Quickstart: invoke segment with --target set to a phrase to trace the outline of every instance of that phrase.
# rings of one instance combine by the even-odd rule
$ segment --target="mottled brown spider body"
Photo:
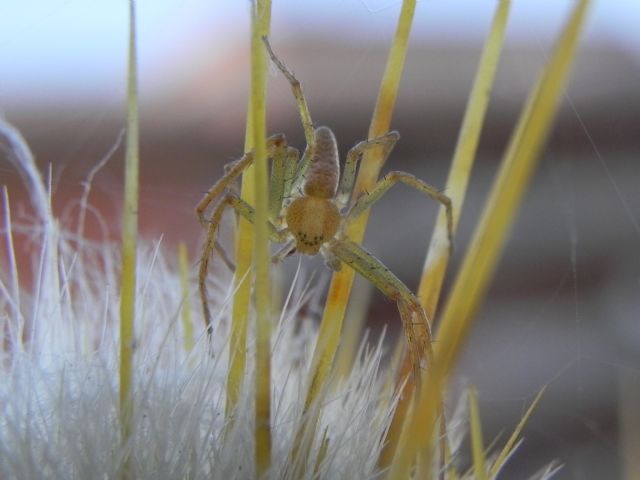
[[[328,199],[332,199],[336,196],[340,174],[339,160],[337,142],[335,136],[329,127],[321,126],[314,130],[315,140],[315,147],[308,170],[305,176],[303,187],[304,194],[311,197]]]

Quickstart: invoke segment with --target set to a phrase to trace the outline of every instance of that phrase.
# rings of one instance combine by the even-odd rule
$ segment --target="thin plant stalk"
[[[499,3],[479,62],[472,89],[467,104],[445,190],[452,203],[454,234],[458,225],[466,191],[489,101],[494,79],[502,48],[507,24],[510,2],[504,0]],[[437,304],[450,256],[447,227],[446,210],[441,206],[429,247],[418,291],[418,297],[429,319],[435,319]],[[389,465],[393,457],[415,384],[409,380],[405,385],[388,432],[385,445],[378,465],[383,469]],[[406,353],[399,377],[403,378],[410,374],[412,363],[409,357]]]
[[[119,414],[121,433],[121,440],[128,454],[124,460],[122,478],[132,478],[130,455],[131,448],[130,443],[133,430],[133,400],[132,396],[133,374],[134,334],[136,274],[136,250],[138,231],[138,184],[139,162],[139,126],[137,80],[135,1],[129,0],[129,25],[127,99],[125,172],[125,183],[122,232],[122,266],[120,319]]]
[[[230,420],[237,405],[245,376],[246,362],[247,329],[249,310],[251,302],[251,277],[250,272],[254,247],[254,228],[251,223],[240,217],[237,226],[235,244],[236,271],[234,277],[234,290],[232,312],[232,322],[230,338],[230,361],[227,379],[226,396],[226,418]],[[255,205],[255,167],[252,165],[246,169],[242,177],[241,198],[251,205]],[[248,102],[244,152],[252,151],[254,145],[253,108],[253,100],[251,95]],[[271,9],[271,2],[259,0],[258,4],[260,29],[262,36],[269,36]]]
[[[486,458],[482,433],[480,416],[477,395],[477,391],[474,387],[470,387],[468,394],[470,424],[470,430],[471,448],[473,463],[474,478],[477,480],[488,480],[486,465]]]
[[[435,345],[435,366],[426,373],[417,405],[411,417],[407,417],[394,460],[388,474],[389,479],[406,479],[418,451],[431,456],[438,410],[439,398],[469,330],[474,315],[483,299],[517,210],[547,135],[568,75],[589,1],[583,0],[577,4],[549,60],[528,99],[506,152],[504,159],[470,246],[443,312],[442,321]]]
[[[258,477],[264,475],[270,467],[271,447],[271,397],[271,350],[270,346],[271,330],[270,283],[269,279],[270,265],[268,219],[268,206],[269,202],[266,139],[266,91],[267,69],[266,53],[262,39],[265,35],[263,17],[269,17],[271,8],[270,0],[258,1],[252,14],[251,54],[251,112],[253,128],[254,166],[255,171],[254,180],[255,215],[254,236],[255,295],[256,305],[256,376],[255,406],[256,410],[255,431],[255,440],[256,470]]]
[[[8,157],[22,173],[34,206],[43,229],[40,255],[38,261],[38,273],[33,294],[34,298],[34,307],[31,313],[30,319],[25,319],[20,313],[21,332],[19,337],[21,345],[27,345],[30,353],[36,353],[46,334],[45,328],[56,325],[63,321],[60,298],[56,295],[52,295],[48,292],[58,292],[60,288],[60,280],[58,256],[59,227],[52,213],[51,194],[51,169],[49,169],[48,183],[46,187],[42,179],[32,153],[26,141],[18,129],[0,116],[0,136],[5,138],[11,153]],[[44,314],[48,319],[47,326],[38,319]],[[19,304],[14,303],[15,308],[19,308]],[[8,202],[4,208],[9,208]]]
[[[304,463],[310,444],[309,440],[314,437],[319,410],[314,407],[322,394],[329,385],[329,379],[340,339],[344,317],[349,299],[355,273],[351,268],[345,268],[333,274],[316,343],[311,366],[310,379],[305,399],[303,421],[296,434],[291,462],[295,467]],[[407,47],[417,0],[404,0],[377,99],[368,134],[368,138],[374,138],[388,132],[407,52]],[[351,198],[358,198],[359,194],[372,188],[376,181],[384,161],[384,153],[382,148],[372,148],[364,154]],[[367,211],[349,226],[346,235],[359,244],[363,239],[368,217]]]
[[[453,157],[445,189],[452,203],[452,216],[454,233],[458,226],[468,184],[488,106],[496,72],[503,46],[511,2],[507,0],[501,0],[497,7],[491,28],[483,50],[467,105]],[[447,225],[445,208],[440,207],[435,229],[431,239],[418,291],[418,296],[429,318],[435,318],[438,301],[451,251],[447,241]]]
[[[8,255],[11,284],[11,298],[15,299],[11,306],[13,313],[13,318],[17,321],[22,317],[20,309],[21,302],[20,297],[20,283],[14,244],[12,223],[8,189],[6,185],[3,188],[3,195],[4,217],[5,221],[4,225],[6,246],[6,250]],[[14,337],[22,338],[21,330],[23,321],[21,319],[19,324],[10,324],[9,328],[16,332],[20,332]],[[5,327],[2,332],[6,331]],[[12,347],[12,349],[18,345]]]
[[[546,385],[538,393],[519,421],[516,427],[498,455],[492,465],[489,474],[491,478],[494,478],[499,472],[506,462],[516,445],[521,433],[533,412],[534,412],[543,395],[546,390]]]
[[[194,343],[193,338],[193,327],[190,304],[189,265],[188,251],[185,242],[179,242],[178,251],[181,289],[183,298],[182,313],[183,335],[183,346],[187,355],[192,351]]]
[[[312,363],[312,376],[305,403],[307,409],[313,404],[324,387],[332,367],[335,354],[338,345],[344,317],[355,273],[348,267],[334,274],[331,281]],[[416,4],[416,0],[404,0],[379,92],[368,135],[370,139],[383,135],[389,128],[407,52],[408,41]],[[364,154],[352,196],[356,199],[362,193],[372,188],[377,179],[384,160],[383,148],[371,148]],[[359,244],[363,239],[369,215],[365,212],[349,226],[346,235]]]

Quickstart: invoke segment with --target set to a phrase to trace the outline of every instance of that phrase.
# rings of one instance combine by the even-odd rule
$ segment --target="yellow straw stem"
[[[130,442],[133,430],[133,407],[132,390],[136,275],[136,251],[138,228],[138,184],[139,162],[139,120],[137,98],[137,73],[135,3],[129,0],[129,24],[127,102],[125,171],[125,183],[122,230],[122,265],[120,318],[119,413],[121,433],[121,441],[125,447],[125,452],[130,452]],[[130,460],[130,453],[125,456],[121,478],[133,478]]]
[[[479,411],[477,396],[477,392],[475,388],[471,386],[468,393],[470,428],[471,450],[472,454],[474,479],[479,480],[488,480],[486,466],[486,460],[484,450],[484,444],[482,436],[481,421]]]
[[[246,362],[247,327],[249,311],[251,300],[251,277],[249,273],[252,266],[252,258],[254,246],[254,226],[240,216],[236,233],[235,248],[236,271],[234,278],[234,291],[232,311],[232,323],[230,339],[230,358],[226,392],[226,405],[225,412],[227,420],[231,419],[239,398],[245,376]],[[246,169],[242,177],[241,196],[249,205],[255,205],[255,167],[252,165]],[[253,149],[254,142],[253,123],[253,95],[251,95],[248,102],[244,149],[246,153]],[[271,9],[271,2],[259,0],[258,7],[261,36],[269,36]]]
[[[270,423],[271,401],[270,397],[271,387],[270,363],[271,355],[270,343],[271,333],[271,321],[269,269],[270,264],[268,218],[268,178],[266,140],[266,54],[262,39],[265,34],[264,27],[264,18],[270,15],[270,0],[259,1],[253,12],[252,19],[251,52],[251,112],[253,128],[254,160],[255,236],[254,255],[255,277],[256,321],[256,378],[255,405],[256,411],[255,438],[256,472],[259,478],[266,473],[270,467],[271,445],[271,430]]]
[[[498,5],[489,34],[484,47],[467,104],[445,190],[452,202],[454,234],[457,228],[466,190],[486,112],[504,39],[509,11],[510,2],[502,0]],[[446,211],[443,206],[440,210],[429,248],[418,290],[418,297],[429,319],[434,319],[442,285],[448,264],[450,251],[448,239]],[[397,406],[387,435],[386,442],[379,461],[379,467],[384,468],[389,465],[394,455],[415,384],[411,379],[406,384]],[[406,355],[399,377],[403,378],[411,372],[411,359]]]
[[[312,363],[312,377],[305,403],[305,410],[309,409],[324,386],[332,367],[342,328],[342,323],[349,298],[355,272],[349,268],[344,268],[333,275],[329,290]],[[378,96],[368,135],[371,139],[388,132],[406,56],[408,41],[416,4],[416,0],[404,0]],[[384,160],[382,148],[372,148],[364,154],[352,198],[358,198],[359,194],[372,188],[377,179]],[[349,238],[358,243],[363,239],[369,214],[365,211],[348,229],[346,233]]]
[[[355,273],[349,268],[344,268],[339,272],[333,274],[312,360],[310,380],[304,406],[304,420],[296,434],[296,439],[291,458],[292,465],[303,465],[310,446],[310,441],[314,436],[319,410],[311,408],[329,385],[329,375],[332,369],[341,334],[343,322]],[[388,131],[406,56],[408,41],[415,9],[416,0],[404,0],[379,92],[368,135],[372,138],[382,135]],[[361,165],[352,196],[354,198],[374,185],[377,179],[384,160],[384,151],[379,148],[372,148],[366,152],[361,161]],[[361,243],[369,214],[365,211],[347,230],[347,235],[356,242]]]
[[[557,44],[554,52],[530,96],[513,135],[480,222],[444,310],[441,327],[435,343],[435,357],[434,368],[425,375],[418,404],[410,421],[406,423],[388,478],[395,479],[406,479],[417,452],[431,452],[440,395],[469,330],[473,316],[483,298],[496,265],[499,255],[547,134],[568,74],[585,16],[588,2],[584,0],[578,3]]]
[[[183,300],[182,311],[183,335],[183,346],[187,355],[193,350],[193,325],[191,316],[190,299],[189,268],[188,251],[185,242],[180,242],[178,246],[178,251],[180,274],[181,291]]]
[[[536,408],[546,389],[545,385],[536,396],[518,423],[512,434],[497,457],[490,470],[490,477],[494,478],[506,462],[513,450],[528,420]]]
[[[445,191],[452,203],[454,233],[457,228],[459,221],[467,187],[487,109],[498,63],[504,40],[511,1],[503,0],[498,5],[489,34],[484,47],[467,105],[447,181]],[[418,291],[418,296],[429,318],[434,318],[441,289],[449,259],[450,250],[447,240],[447,222],[445,209],[441,207],[430,245]]]

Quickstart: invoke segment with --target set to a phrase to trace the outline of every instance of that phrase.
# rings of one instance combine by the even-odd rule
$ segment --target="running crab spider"
[[[336,137],[326,125],[314,128],[300,83],[274,53],[265,37],[264,42],[271,59],[291,84],[301,117],[307,146],[301,159],[298,150],[287,145],[284,134],[274,135],[267,140],[268,157],[272,164],[271,171],[269,209],[270,240],[284,245],[273,257],[275,263],[296,252],[308,255],[322,254],[328,266],[337,271],[345,264],[361,275],[397,304],[412,360],[414,375],[417,375],[429,349],[429,321],[415,294],[373,255],[345,235],[346,227],[374,204],[396,183],[403,183],[440,202],[446,209],[450,249],[452,244],[452,211],[450,199],[435,188],[407,173],[399,171],[388,172],[369,192],[349,202],[354,187],[358,163],[364,152],[375,147],[382,148],[385,160],[400,137],[395,131],[358,143],[347,153],[344,169],[341,177]],[[242,199],[233,188],[234,182],[253,161],[253,153],[249,150],[241,158],[225,166],[225,174],[210,188],[195,208],[201,223],[207,232],[199,268],[198,283],[207,331],[211,332],[211,314],[209,309],[206,281],[210,259],[216,250],[225,260],[225,256],[217,241],[219,226],[225,209],[230,206],[240,216],[254,223],[254,208]],[[413,329],[417,326],[426,329],[426,335],[416,335]],[[206,212],[216,199],[210,217],[206,218]]]

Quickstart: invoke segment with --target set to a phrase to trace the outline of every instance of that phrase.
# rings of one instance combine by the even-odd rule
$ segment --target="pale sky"
[[[128,1],[123,0],[0,0],[0,108],[20,102],[36,102],[51,96],[71,97],[92,92],[114,92],[107,85],[122,81],[125,69]],[[138,0],[139,54],[143,81],[171,71],[170,58],[187,55],[207,42],[213,59],[242,42],[246,42],[249,6],[249,0]],[[356,43],[388,42],[400,8],[401,0],[274,0],[272,30],[275,39],[321,38],[326,36]],[[496,1],[482,0],[423,0],[418,2],[411,42],[457,42],[478,44],[484,39]],[[636,61],[640,62],[640,0],[601,0],[593,2],[585,42],[617,45],[631,52]],[[552,40],[573,4],[572,0],[513,0],[508,41],[524,41],[542,45]]]

